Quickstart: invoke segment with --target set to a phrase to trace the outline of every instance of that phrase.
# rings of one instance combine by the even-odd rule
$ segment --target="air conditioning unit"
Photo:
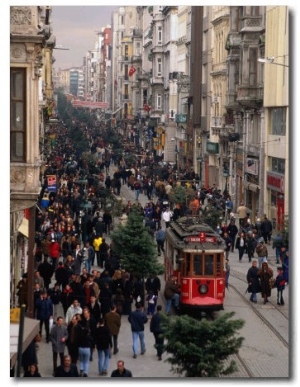
[[[165,123],[165,118],[166,120],[165,114],[162,114],[161,117],[161,123]]]

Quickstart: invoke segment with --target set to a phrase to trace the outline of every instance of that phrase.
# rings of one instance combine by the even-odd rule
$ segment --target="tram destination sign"
[[[200,232],[199,235],[194,235],[186,237],[187,242],[192,243],[201,243],[205,242],[209,243],[215,243],[217,242],[217,238],[214,236],[207,236],[206,233],[202,232]]]

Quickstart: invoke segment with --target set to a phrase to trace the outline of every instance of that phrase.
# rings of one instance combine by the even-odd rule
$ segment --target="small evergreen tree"
[[[143,223],[143,216],[134,205],[129,215],[126,225],[119,225],[111,234],[112,241],[114,250],[120,258],[121,263],[127,270],[133,274],[139,275],[143,279],[152,273],[161,274],[164,272],[164,266],[159,263],[154,242],[153,239],[148,230]]]
[[[180,375],[187,377],[219,377],[224,375],[228,375],[236,371],[236,363],[232,359],[228,365],[227,358],[233,354],[237,354],[244,338],[236,336],[237,331],[243,327],[244,321],[240,319],[236,320],[229,320],[234,316],[234,312],[225,314],[213,321],[203,320],[199,321],[188,315],[169,317],[162,315],[162,322],[163,334],[167,342],[163,347],[167,352],[173,354],[167,360],[172,366],[172,371]]]

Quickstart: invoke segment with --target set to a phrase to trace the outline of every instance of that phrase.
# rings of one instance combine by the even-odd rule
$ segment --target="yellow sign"
[[[10,310],[10,322],[13,323],[19,323],[20,321],[21,308],[13,308],[11,309]]]

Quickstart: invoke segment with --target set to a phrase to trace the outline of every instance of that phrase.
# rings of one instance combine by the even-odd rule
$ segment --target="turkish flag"
[[[144,104],[143,109],[148,112],[152,109],[148,106],[150,105]]]
[[[136,72],[136,68],[134,66],[130,66],[132,67],[129,69],[129,76],[131,76]]]

